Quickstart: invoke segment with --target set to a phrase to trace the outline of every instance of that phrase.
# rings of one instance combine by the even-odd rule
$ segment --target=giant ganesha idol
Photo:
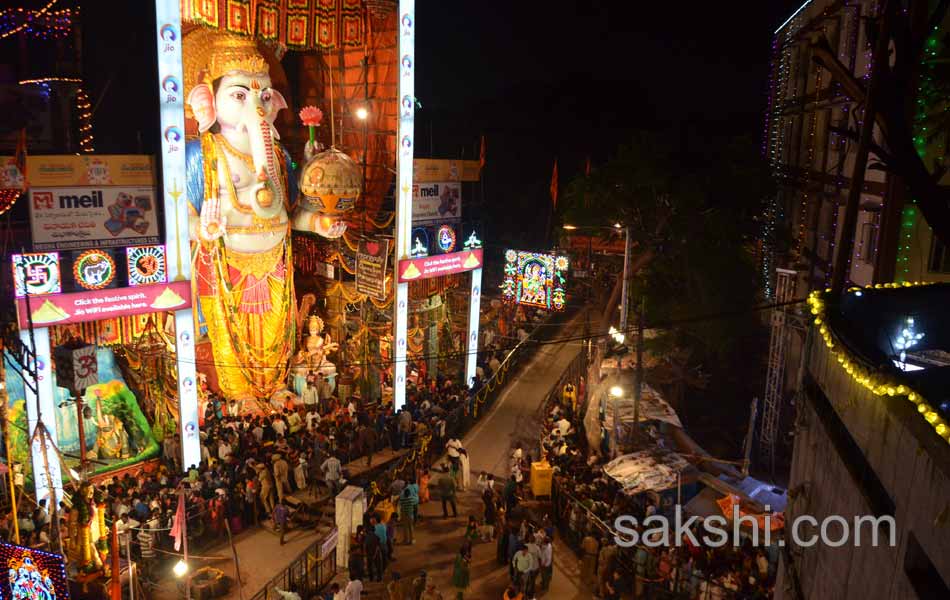
[[[283,96],[272,86],[266,62],[253,39],[199,29],[185,36],[183,48],[187,105],[198,124],[199,139],[187,143],[187,191],[192,208],[191,231],[194,248],[193,286],[212,346],[219,384],[225,397],[241,401],[268,398],[283,386],[295,340],[295,304],[289,211],[296,194],[296,182],[289,172],[292,161],[280,144],[274,122],[279,111],[287,106]],[[333,234],[341,235],[340,227],[333,227]]]

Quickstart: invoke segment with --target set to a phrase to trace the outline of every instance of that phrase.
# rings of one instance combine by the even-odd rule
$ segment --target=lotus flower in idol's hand
[[[319,126],[323,117],[323,112],[318,107],[310,105],[302,108],[299,112],[300,118],[304,126],[313,127]]]

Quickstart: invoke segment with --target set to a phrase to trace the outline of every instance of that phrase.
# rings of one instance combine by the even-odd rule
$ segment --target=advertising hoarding
[[[57,250],[120,246],[132,243],[159,243],[160,237],[154,187],[111,186],[59,187],[39,187],[34,185],[29,191],[30,201],[29,205],[33,247],[38,250]]]
[[[374,241],[364,240],[359,243],[357,257],[356,280],[356,288],[358,292],[364,294],[381,301],[386,300],[385,278],[387,273],[389,250],[389,240]]]
[[[400,283],[465,272],[483,267],[483,249],[475,249],[458,252],[403,260],[399,261],[398,271],[399,275],[398,279]]]
[[[432,159],[415,159],[413,165],[413,182],[441,182],[445,181],[452,182],[471,182],[478,181],[480,176],[480,164],[478,160]]]
[[[413,223],[428,223],[460,220],[462,215],[461,208],[461,184],[457,182],[432,182],[430,183],[414,183],[412,187],[413,191]]]
[[[34,326],[62,325],[115,317],[149,313],[160,311],[188,309],[191,305],[191,290],[190,283],[186,281],[156,285],[94,290],[83,292],[60,294],[41,297],[31,297],[30,307]],[[21,328],[28,328],[26,298],[18,298],[16,302],[18,321]]]

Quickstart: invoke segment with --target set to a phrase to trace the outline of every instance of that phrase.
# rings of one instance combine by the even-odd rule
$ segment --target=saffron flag
[[[480,144],[479,167],[481,169],[483,169],[486,163],[486,139],[484,135],[481,136]]]
[[[550,186],[550,193],[552,201],[552,207],[556,209],[557,202],[558,196],[558,173],[557,158],[554,164]]]
[[[179,551],[181,547],[184,533],[185,509],[184,495],[179,495],[179,499],[177,509],[173,521],[170,534],[175,540],[174,547],[175,551]]]

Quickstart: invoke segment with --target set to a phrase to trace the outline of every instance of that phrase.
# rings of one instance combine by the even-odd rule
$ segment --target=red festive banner
[[[443,254],[399,261],[398,273],[400,283],[470,271],[483,266],[483,249],[475,249],[447,254]]]
[[[187,280],[165,284],[96,290],[86,292],[51,295],[30,298],[33,325],[38,326],[60,325],[108,319],[116,317],[187,308],[191,306],[191,285]],[[28,327],[26,299],[21,297],[17,302],[18,321],[21,328]],[[108,332],[111,337],[119,336],[119,331]]]

